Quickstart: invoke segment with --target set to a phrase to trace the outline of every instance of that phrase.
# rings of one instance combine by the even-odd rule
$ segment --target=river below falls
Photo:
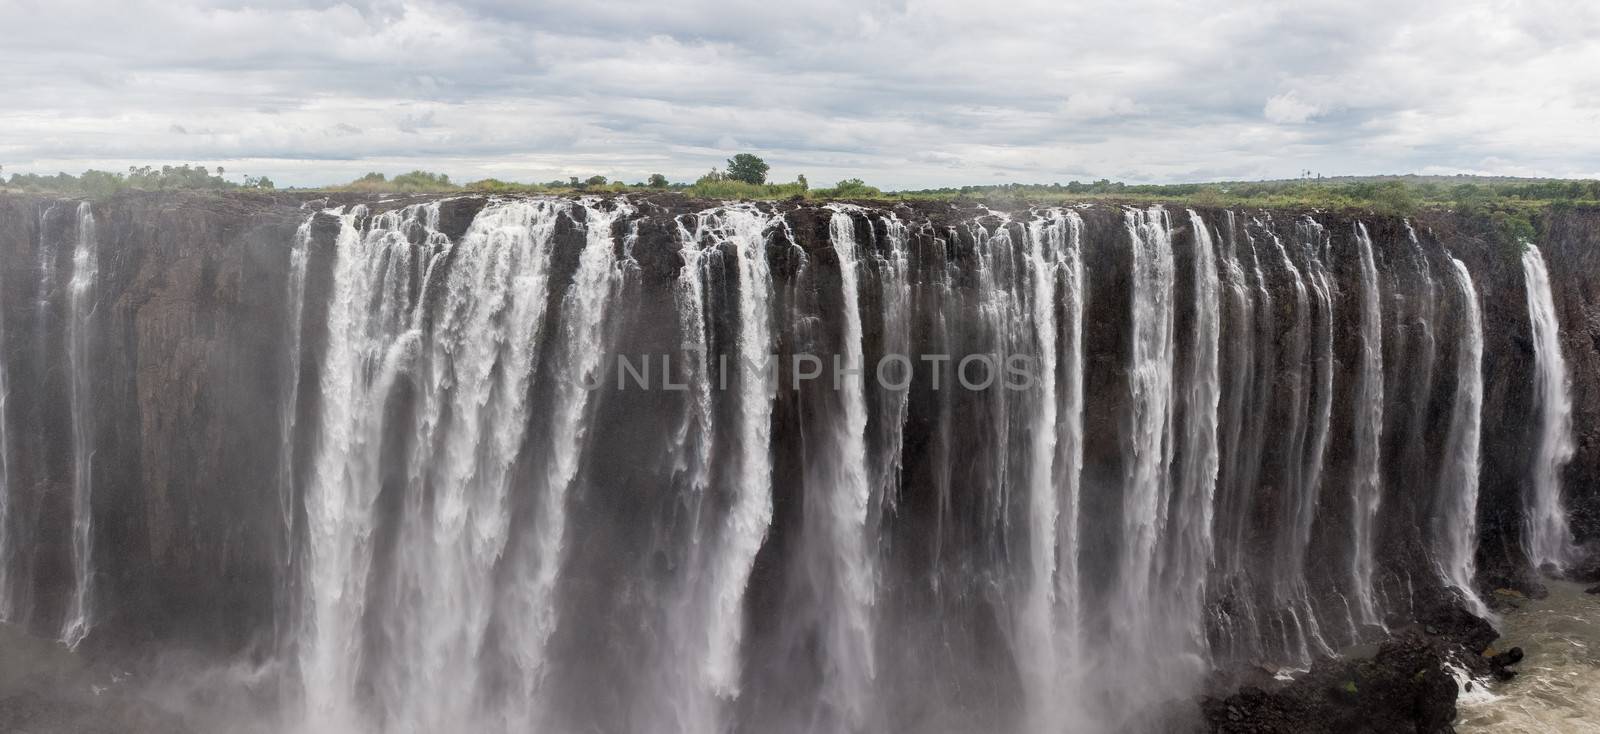
[[[1548,581],[1550,596],[1505,614],[1500,625],[1501,638],[1495,647],[1521,646],[1527,657],[1517,668],[1521,673],[1508,682],[1488,685],[1474,684],[1472,691],[1463,691],[1458,702],[1459,715],[1456,730],[1462,734],[1481,732],[1545,734],[1551,732],[1600,734],[1600,595],[1586,595],[1581,584]]]

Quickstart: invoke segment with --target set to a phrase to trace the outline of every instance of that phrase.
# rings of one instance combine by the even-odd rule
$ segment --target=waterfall
[[[1303,581],[1303,558],[1310,539],[1311,519],[1315,511],[1317,488],[1309,484],[1305,466],[1311,382],[1313,375],[1308,374],[1313,315],[1306,279],[1295,265],[1280,237],[1263,225],[1293,285],[1294,309],[1287,351],[1282,354],[1284,369],[1291,375],[1288,384],[1288,424],[1281,428],[1284,435],[1280,476],[1284,486],[1280,489],[1287,497],[1280,510],[1274,547],[1274,576],[1273,591],[1276,603],[1283,604],[1293,599]]]
[[[1445,582],[1461,592],[1475,614],[1486,618],[1490,613],[1475,591],[1475,555],[1478,543],[1477,510],[1479,483],[1481,419],[1483,396],[1483,331],[1481,310],[1472,278],[1465,264],[1451,257],[1452,273],[1461,293],[1463,318],[1460,324],[1456,360],[1456,385],[1447,437],[1434,520],[1435,549]]]
[[[36,307],[40,321],[38,332],[41,337],[48,331],[48,326],[44,321],[47,317],[50,297],[54,294],[57,285],[58,271],[55,242],[48,238],[48,228],[52,214],[57,206],[56,202],[44,207],[39,219],[39,231],[38,264],[40,283]]]
[[[1080,558],[1081,477],[1084,461],[1084,333],[1085,268],[1082,243],[1083,221],[1077,212],[1066,212],[1067,236],[1059,267],[1058,299],[1061,303],[1061,342],[1060,399],[1055,484],[1059,497],[1058,502],[1056,579],[1055,598],[1060,607],[1058,617],[1066,626],[1065,638],[1068,644],[1080,644],[1082,597]]]
[[[976,313],[970,316],[977,323],[960,325],[978,337],[979,348],[1003,363],[1008,356],[1026,348],[1024,335],[1018,326],[1028,319],[1022,297],[1010,290],[1016,270],[1016,254],[1009,215],[988,210],[967,225],[973,242]],[[981,532],[991,537],[1004,537],[1009,529],[1013,463],[1007,452],[1015,431],[1021,430],[1022,410],[1013,411],[1013,396],[993,384],[973,391],[985,414],[984,420],[992,435],[980,438],[989,445],[976,463],[984,475],[977,479],[985,489],[981,497],[982,507],[979,513]],[[954,360],[952,375],[958,385],[965,375],[960,360]],[[985,220],[999,220],[992,230]]]
[[[699,540],[700,507],[711,480],[711,466],[714,435],[714,412],[707,331],[705,282],[706,268],[713,260],[707,257],[712,251],[701,247],[698,233],[688,231],[680,217],[674,221],[680,245],[679,253],[685,262],[675,282],[674,297],[682,346],[680,357],[685,365],[686,381],[691,394],[673,442],[677,469],[687,474],[686,483],[692,496],[695,512],[691,515],[697,524],[694,533]]]
[[[1245,480],[1252,433],[1247,427],[1253,406],[1252,396],[1256,389],[1255,368],[1255,290],[1245,268],[1243,245],[1238,235],[1236,214],[1230,211],[1226,213],[1225,244],[1221,251],[1222,270],[1228,294],[1225,304],[1223,332],[1228,345],[1224,355],[1228,367],[1223,385],[1219,435],[1220,455],[1214,536],[1213,564],[1217,577],[1212,585],[1214,596],[1241,594],[1243,583],[1243,562],[1244,510],[1252,487]],[[1239,638],[1254,627],[1235,610],[1229,610],[1218,604],[1210,604],[1222,641],[1223,654],[1238,657],[1245,642]]]
[[[1068,666],[1082,646],[1079,629],[1078,540],[1078,491],[1082,460],[1082,303],[1081,218],[1075,213],[1052,208],[1027,223],[1024,257],[1032,336],[1039,360],[1028,446],[1028,579],[1021,609],[1019,649],[1031,723],[1038,731],[1063,724],[1066,711],[1083,705],[1068,702],[1080,685],[1067,677]]]
[[[633,212],[626,202],[540,200],[496,201],[479,212],[457,245],[438,231],[438,201],[369,217],[360,209],[340,215],[327,351],[323,363],[321,439],[306,497],[308,528],[307,634],[301,643],[308,715],[314,727],[363,730],[363,697],[371,697],[379,729],[435,731],[465,724],[503,729],[535,726],[541,714],[546,648],[557,622],[554,590],[566,542],[567,504],[589,441],[588,402],[607,350],[604,328],[628,263],[618,259],[614,229]],[[561,290],[558,332],[546,333],[554,233],[563,218],[583,228],[585,240],[570,284]],[[514,490],[517,459],[534,435],[542,440],[526,521]],[[550,397],[544,412],[532,414],[529,395],[537,389]],[[534,384],[544,357],[550,359],[550,385]],[[490,680],[506,688],[503,699],[484,700]]]
[[[1541,251],[1529,245],[1519,272],[1430,251],[1394,218],[1362,225],[1349,218],[1103,205],[1005,208],[908,200],[893,207],[797,202],[705,204],[671,194],[565,197],[464,194],[295,210],[281,197],[233,198],[214,229],[157,231],[133,198],[101,210],[23,203],[25,241],[3,242],[0,308],[0,616],[98,655],[118,653],[117,637],[236,646],[252,655],[249,694],[283,698],[279,729],[360,734],[484,731],[818,732],[1183,730],[1214,682],[1304,668],[1388,622],[1407,625],[1446,590],[1483,615],[1474,565],[1499,573],[1520,539],[1537,566],[1574,562],[1560,478],[1577,453],[1574,404],[1589,377],[1563,362],[1558,305]],[[1529,423],[1517,421],[1524,392],[1492,389],[1496,366],[1512,365],[1522,303],[1488,298],[1525,276],[1533,355]],[[1478,483],[1528,470],[1523,528],[1504,535],[1505,500]],[[774,356],[816,355],[824,371],[798,386]],[[1026,385],[1012,385],[1011,357],[1029,359]],[[143,474],[176,480],[147,489]]]
[[[1314,338],[1315,362],[1313,391],[1316,397],[1313,407],[1310,439],[1300,484],[1307,498],[1295,520],[1295,541],[1292,547],[1293,559],[1291,584],[1298,587],[1297,600],[1300,606],[1295,618],[1301,635],[1302,663],[1311,663],[1311,655],[1307,643],[1315,643],[1319,654],[1332,654],[1333,650],[1323,638],[1306,577],[1306,560],[1319,501],[1330,433],[1333,398],[1333,377],[1336,366],[1333,352],[1334,336],[1334,283],[1322,259],[1329,245],[1326,229],[1308,216],[1298,226],[1307,263],[1307,279],[1314,297],[1317,311],[1317,326]]]
[[[1561,473],[1574,454],[1570,384],[1560,342],[1559,325],[1550,278],[1541,251],[1532,243],[1525,243],[1522,261],[1526,284],[1531,335],[1535,356],[1535,399],[1540,411],[1532,476],[1524,501],[1524,547],[1535,570],[1551,566],[1560,571],[1570,558],[1572,538],[1562,503]]]
[[[716,541],[711,513],[716,439],[716,401],[711,378],[711,343],[708,334],[714,326],[707,321],[707,269],[722,266],[721,253],[700,243],[704,220],[697,216],[679,216],[673,221],[683,265],[672,286],[680,344],[679,354],[688,395],[671,442],[672,467],[682,488],[689,526],[684,571],[668,604],[665,669],[656,672],[660,679],[653,704],[659,711],[659,731],[686,734],[702,731],[720,731],[725,728],[721,701],[708,678],[703,661],[696,660],[707,648],[707,552]],[[687,218],[697,222],[693,231],[684,223]]]
[[[281,371],[284,382],[279,399],[279,444],[277,484],[283,534],[282,564],[287,587],[295,565],[296,540],[295,535],[295,446],[302,365],[302,340],[306,274],[315,212],[305,218],[297,229],[290,246],[285,298],[287,309],[284,338],[286,347]]]
[[[0,622],[10,622],[15,616],[12,570],[14,563],[14,541],[11,530],[12,501],[11,444],[10,382],[7,373],[7,326],[5,278],[8,270],[0,267]]]
[[[1174,650],[1174,631],[1186,621],[1167,616],[1170,590],[1159,586],[1158,555],[1166,537],[1171,491],[1169,479],[1174,455],[1175,267],[1167,212],[1155,206],[1148,210],[1125,210],[1124,220],[1132,245],[1132,295],[1127,432],[1123,435],[1123,499],[1116,586],[1111,604],[1111,657],[1106,664],[1129,657],[1141,662],[1116,676],[1120,684],[1106,692],[1114,702],[1111,709],[1119,717],[1138,716],[1131,701],[1156,699],[1172,690],[1173,663],[1182,663],[1187,650]],[[1126,720],[1114,728],[1127,728]]]
[[[424,288],[449,250],[449,242],[437,232],[438,202],[371,216],[360,208],[341,214],[321,385],[323,404],[318,453],[306,492],[308,637],[300,642],[309,716],[318,726],[359,730],[356,720],[357,674],[372,676],[392,719],[427,729],[430,717],[420,706],[462,716],[473,689],[472,640],[482,635],[490,600],[485,586],[506,540],[505,474],[525,421],[519,416],[542,311],[548,240],[560,206],[520,203],[487,209],[468,236],[478,240],[453,266],[441,314],[426,332]],[[374,564],[399,563],[395,558],[374,558],[373,533],[384,532],[375,508],[383,486],[402,468],[409,531],[418,534],[400,545],[416,556],[403,559],[418,567],[393,584],[439,584],[412,598],[383,599],[368,585]],[[361,630],[369,613],[392,616],[394,629],[418,633],[394,642],[405,651],[390,651],[418,678],[410,678],[367,656]],[[402,388],[415,383],[418,403],[412,444],[419,453],[411,462],[388,457],[399,448],[384,444],[402,428],[389,413]],[[437,419],[446,386],[461,412],[444,425]],[[431,507],[423,507],[416,495],[423,481],[435,485]],[[438,567],[427,567],[430,551],[439,546]],[[442,455],[435,459],[423,452],[437,445]],[[509,363],[495,374],[496,354]],[[368,610],[369,598],[383,602]]]
[[[901,355],[910,360],[912,356],[912,289],[909,251],[910,230],[900,218],[889,212],[884,215],[885,246],[879,249],[874,261],[882,304],[880,325],[883,336],[883,355]],[[874,476],[880,506],[891,508],[900,490],[905,422],[909,407],[910,388],[909,379],[903,386],[899,384],[900,374],[885,371],[886,380],[875,380],[878,389],[883,392],[878,424],[877,449],[872,458],[877,462]]]
[[[1124,446],[1126,479],[1121,557],[1120,594],[1127,616],[1119,624],[1126,625],[1125,635],[1144,628],[1153,612],[1148,605],[1154,591],[1153,572],[1156,548],[1163,532],[1169,496],[1165,486],[1173,450],[1171,435],[1172,424],[1174,337],[1174,266],[1166,213],[1157,207],[1147,211],[1128,210],[1125,223],[1133,242],[1132,360],[1129,368],[1132,418]]]
[[[593,382],[608,350],[603,329],[623,275],[624,263],[618,263],[613,229],[633,212],[631,206],[619,199],[604,209],[597,199],[583,199],[585,241],[573,280],[561,305],[561,332],[554,356],[554,397],[548,432],[551,444],[546,456],[536,524],[522,538],[525,547],[512,563],[515,570],[505,600],[503,634],[510,647],[512,662],[509,711],[505,722],[511,730],[525,730],[537,724],[537,710],[517,711],[539,699],[539,682],[545,672],[545,651],[556,625],[555,586],[566,541],[567,503],[591,434],[586,413],[591,392],[583,387]],[[515,456],[515,446],[505,441],[506,457]]]
[[[1055,290],[1058,280],[1054,271],[1063,253],[1064,217],[1055,211],[1051,222],[1036,220],[1029,223],[1026,252],[1032,325],[1040,359],[1037,400],[1030,432],[1028,491],[1028,554],[1030,573],[1021,626],[1024,634],[1022,656],[1031,712],[1042,728],[1060,717],[1050,709],[1059,701],[1061,643],[1057,640],[1056,593],[1058,526],[1061,514],[1053,469],[1057,431],[1056,361],[1058,357]]]
[[[1372,242],[1364,224],[1357,223],[1356,238],[1359,250],[1361,283],[1360,318],[1361,349],[1355,395],[1353,482],[1351,494],[1352,508],[1352,534],[1350,568],[1352,593],[1356,598],[1358,621],[1364,624],[1378,624],[1380,620],[1374,599],[1375,525],[1381,497],[1380,445],[1383,427],[1383,409],[1382,324],[1379,287]]]
[[[1194,241],[1194,323],[1188,375],[1182,401],[1184,420],[1181,461],[1178,467],[1176,501],[1171,509],[1168,572],[1162,582],[1177,604],[1167,613],[1189,629],[1185,630],[1191,653],[1205,656],[1204,629],[1200,626],[1214,541],[1213,533],[1215,493],[1219,469],[1218,409],[1221,397],[1220,353],[1221,307],[1221,283],[1211,231],[1199,214],[1189,209],[1188,214]]]
[[[751,205],[734,205],[677,217],[673,223],[682,264],[672,286],[677,326],[681,336],[680,357],[685,364],[686,403],[671,442],[690,524],[683,568],[668,608],[665,670],[659,672],[656,708],[663,710],[657,729],[676,732],[725,731],[730,725],[743,678],[741,655],[744,642],[745,597],[756,555],[766,538],[773,512],[770,441],[775,384],[770,355],[773,343],[772,290],[766,252],[770,230],[783,226],[783,220]],[[717,313],[732,313],[738,319],[727,353],[711,340],[718,332]],[[840,556],[865,561],[867,537],[863,526],[861,539]],[[731,305],[723,266],[731,257],[738,293]],[[846,597],[842,617],[861,623],[865,609],[848,603],[861,597]],[[850,695],[850,684],[834,681],[831,693],[837,698]],[[870,664],[870,651],[850,649],[858,662]],[[844,627],[840,633],[870,633],[870,626]],[[849,428],[842,428],[836,439],[848,444]],[[854,489],[858,494],[866,480],[862,473]],[[852,672],[864,674],[871,670],[860,666]],[[725,417],[732,425],[716,425]]]
[[[744,633],[744,596],[757,553],[765,539],[773,517],[771,436],[774,389],[773,374],[768,368],[773,340],[772,328],[771,279],[767,259],[767,230],[779,221],[746,204],[703,213],[698,237],[709,246],[726,246],[734,249],[738,282],[736,313],[738,321],[735,350],[738,410],[735,418],[736,454],[731,480],[732,505],[720,528],[719,545],[711,562],[709,617],[705,622],[708,640],[701,674],[714,695],[726,698],[736,697],[740,690],[741,668],[739,656]]]
[[[73,268],[68,295],[69,318],[68,325],[69,410],[72,426],[71,445],[73,461],[72,497],[72,539],[73,585],[60,634],[61,642],[74,649],[88,634],[94,623],[95,602],[92,499],[95,444],[95,387],[93,337],[97,312],[98,246],[95,222],[90,203],[82,201],[77,208],[78,225],[77,238],[73,253]]]
[[[1254,514],[1255,498],[1264,456],[1267,422],[1259,416],[1273,404],[1276,375],[1276,360],[1271,328],[1276,306],[1249,228],[1239,228],[1235,214],[1228,212],[1230,278],[1236,283],[1234,304],[1236,313],[1230,356],[1235,368],[1229,402],[1227,439],[1230,447],[1223,465],[1227,495],[1219,525],[1218,565],[1234,584],[1245,583],[1246,564],[1249,553],[1249,518]]]
[[[363,730],[357,708],[358,674],[365,662],[361,631],[366,605],[375,518],[371,512],[380,487],[380,461],[384,408],[401,371],[416,353],[416,336],[409,331],[416,272],[409,229],[419,226],[420,207],[384,213],[361,225],[369,217],[364,206],[337,213],[340,226],[335,245],[335,267],[327,323],[328,340],[319,386],[322,408],[317,454],[305,496],[307,535],[304,587],[307,606],[302,613],[301,667],[309,727],[356,732]]]
[[[860,256],[851,209],[835,206],[830,221],[830,241],[839,259],[841,290],[840,316],[844,326],[842,352],[831,377],[833,389],[842,397],[843,409],[833,422],[827,458],[807,474],[821,480],[820,490],[828,493],[827,503],[837,581],[836,600],[821,648],[833,671],[824,679],[823,699],[840,717],[836,724],[840,731],[868,731],[874,673],[873,607],[877,580],[868,537],[869,504],[872,497],[866,443],[867,417],[860,305]]]

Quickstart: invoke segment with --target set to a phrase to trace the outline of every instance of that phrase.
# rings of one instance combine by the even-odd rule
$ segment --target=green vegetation
[[[747,180],[735,178],[729,174],[714,169],[701,177],[692,185],[681,189],[682,193],[692,197],[712,199],[753,199],[772,200],[805,197],[807,193],[807,186],[803,179],[791,184],[779,184],[753,183]],[[761,179],[765,178],[764,162]]]
[[[224,180],[225,169],[219,167],[214,174],[205,166],[169,166],[156,169],[150,166],[130,167],[125,174],[90,169],[78,176],[62,173],[53,175],[25,174],[12,174],[8,180],[0,181],[0,188],[28,192],[61,194],[102,198],[129,191],[274,189],[273,181],[264,176],[246,176],[243,184]]]
[[[877,188],[866,184],[860,179],[853,178],[840,181],[832,188],[819,189],[812,193],[815,198],[828,199],[832,198],[847,199],[877,199],[884,198],[883,192]]]
[[[1107,180],[1044,185],[1010,184],[895,192],[898,198],[1003,201],[1021,203],[1057,203],[1088,200],[1111,200],[1131,203],[1160,202],[1206,206],[1246,206],[1368,210],[1403,216],[1424,208],[1449,208],[1490,210],[1535,207],[1555,202],[1600,203],[1600,181],[1517,179],[1474,177],[1381,176],[1377,177],[1311,178],[1274,181],[1146,185],[1131,185]]]
[[[752,154],[746,153],[740,153],[727,161],[727,177],[733,180],[755,185],[765,184],[769,166],[764,160]]]
[[[370,172],[348,184],[328,188],[335,191],[377,193],[438,193],[454,191],[460,188],[451,182],[447,174],[416,170],[388,179],[384,173]]]
[[[375,171],[348,183],[315,190],[364,193],[432,194],[436,193],[541,194],[678,193],[689,197],[719,200],[851,199],[855,200],[983,202],[999,206],[1047,205],[1097,201],[1132,204],[1164,203],[1182,206],[1287,208],[1368,211],[1404,217],[1426,209],[1449,209],[1462,213],[1504,245],[1508,254],[1520,253],[1522,242],[1537,237],[1541,212],[1549,207],[1600,206],[1600,181],[1463,176],[1306,177],[1271,181],[1136,185],[1108,180],[1032,185],[1018,183],[886,192],[857,178],[844,179],[831,187],[813,189],[803,174],[791,183],[767,183],[768,164],[753,154],[741,153],[727,160],[727,170],[712,169],[692,183],[674,183],[658,172],[635,184],[609,180],[606,176],[570,177],[542,183],[511,182],[493,178],[456,184],[447,174],[417,170],[391,177]],[[166,190],[272,190],[275,183],[266,177],[246,176],[241,184],[224,179],[225,170],[184,165],[130,168],[126,174],[92,170],[79,175],[12,174],[8,181],[0,177],[0,189],[104,198],[125,191]]]

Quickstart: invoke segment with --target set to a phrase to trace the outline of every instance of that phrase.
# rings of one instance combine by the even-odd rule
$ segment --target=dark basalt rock
[[[1514,647],[1504,652],[1491,655],[1485,658],[1490,668],[1490,674],[1500,680],[1506,680],[1514,677],[1516,673],[1507,669],[1510,665],[1514,665],[1522,661],[1524,657],[1524,651],[1519,647]]]
[[[1451,663],[1465,668],[1475,676],[1493,676],[1503,679],[1515,675],[1504,668],[1523,659],[1520,647],[1497,653],[1489,647],[1498,636],[1491,624],[1467,611],[1459,600],[1446,593],[1433,600],[1421,600],[1417,624],[1399,631],[1368,657],[1321,658],[1309,671],[1290,682],[1259,678],[1254,685],[1243,685],[1235,695],[1207,697],[1201,706],[1210,730],[1231,734],[1282,733],[1411,732],[1430,734],[1450,731],[1456,712],[1457,683],[1445,666]]]
[[[1595,543],[1582,548],[1579,553],[1579,560],[1572,565],[1565,573],[1565,578],[1571,581],[1579,583],[1593,583],[1600,582],[1600,543]]]
[[[1273,692],[1250,686],[1224,699],[1210,698],[1201,704],[1211,730],[1229,734],[1391,732],[1417,732],[1424,734],[1449,731],[1456,714],[1457,684],[1444,668],[1450,645],[1412,630],[1382,644],[1371,659],[1323,659],[1298,679]]]

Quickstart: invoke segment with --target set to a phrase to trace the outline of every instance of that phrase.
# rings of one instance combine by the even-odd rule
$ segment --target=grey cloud
[[[1600,140],[1588,133],[1600,111],[1592,69],[1600,64],[1600,11],[1578,0],[1540,8],[1484,0],[1405,3],[1327,0],[1286,6],[1240,3],[1199,8],[1154,0],[990,3],[821,0],[806,4],[629,0],[523,3],[510,0],[288,0],[138,0],[117,4],[19,0],[0,4],[0,26],[30,29],[0,48],[1,147],[15,171],[201,159],[296,185],[341,180],[356,168],[432,167],[462,178],[484,175],[529,180],[593,173],[633,180],[655,170],[683,180],[721,163],[733,144],[767,156],[778,178],[804,173],[817,182],[855,176],[895,188],[947,185],[991,179],[1044,181],[1107,177],[1154,181],[1291,175],[1307,168],[1330,174],[1424,170],[1481,170],[1486,164],[1555,175],[1600,173]]]

